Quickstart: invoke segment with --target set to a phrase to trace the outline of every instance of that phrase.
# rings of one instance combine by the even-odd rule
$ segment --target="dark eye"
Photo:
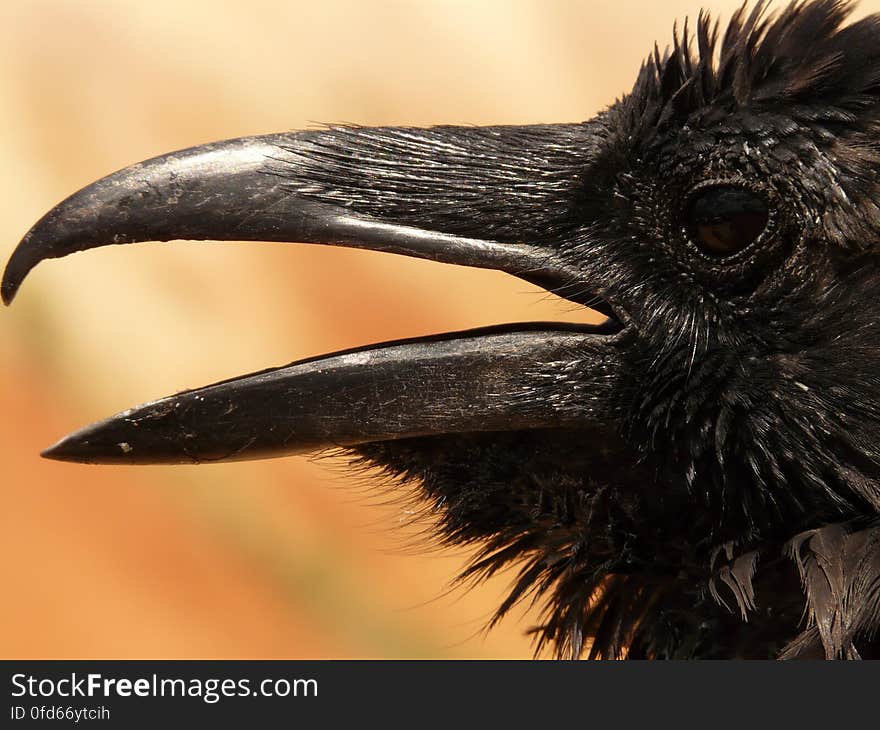
[[[746,189],[732,186],[717,186],[700,191],[689,203],[686,214],[689,237],[706,253],[716,256],[728,256],[745,249],[761,235],[769,220],[769,210],[764,200]]]

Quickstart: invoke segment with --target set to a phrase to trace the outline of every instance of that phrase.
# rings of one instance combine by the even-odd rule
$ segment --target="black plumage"
[[[495,620],[524,598],[543,603],[543,624],[533,629],[538,650],[551,646],[558,656],[684,658],[852,658],[880,656],[880,277],[877,272],[880,233],[880,15],[845,25],[853,6],[843,0],[810,0],[771,13],[763,1],[737,12],[723,31],[705,14],[644,63],[632,91],[590,122],[526,127],[333,128],[222,143],[157,159],[111,176],[65,201],[32,229],[8,265],[2,292],[8,302],[29,270],[40,260],[108,243],[187,237],[308,241],[359,246],[508,271],[610,316],[599,329],[531,324],[347,352],[172,396],[89,427],[59,443],[47,455],[77,461],[150,462],[259,457],[339,446],[358,464],[410,484],[427,504],[441,542],[475,546],[475,555],[462,580],[479,579],[514,564],[518,572]]]

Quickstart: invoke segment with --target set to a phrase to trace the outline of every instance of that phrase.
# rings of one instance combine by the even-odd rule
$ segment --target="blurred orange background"
[[[66,432],[139,402],[291,360],[378,341],[518,320],[591,318],[510,277],[384,255],[317,246],[177,243],[105,248],[38,267],[11,310],[0,313],[0,456],[2,488],[0,652],[4,658],[308,658],[529,657],[533,649],[524,632],[536,616],[518,611],[487,635],[481,629],[507,587],[504,575],[470,591],[446,591],[468,554],[415,548],[403,505],[386,503],[358,476],[304,458],[199,467],[89,467],[41,461],[37,453]],[[670,41],[673,20],[698,13],[701,0],[328,1],[4,0],[0,13],[0,202],[3,261],[32,223],[63,197],[97,178],[140,159],[217,139],[304,127],[320,122],[411,125],[531,123],[586,120],[627,90],[652,43]],[[727,18],[741,0],[714,0],[703,5]],[[862,3],[859,14],[880,9],[880,0]]]

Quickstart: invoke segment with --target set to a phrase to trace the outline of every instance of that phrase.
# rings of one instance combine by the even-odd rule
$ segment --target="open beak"
[[[25,277],[40,261],[104,245],[177,239],[306,242],[372,249],[460,265],[501,270],[557,292],[575,291],[585,300],[602,293],[601,282],[580,282],[579,272],[564,261],[556,244],[570,233],[568,195],[578,182],[578,135],[586,134],[584,125],[551,125],[536,127],[397,129],[340,128],[236,139],[177,152],[128,167],[82,189],[51,210],[27,234],[11,256],[2,281],[2,300],[10,304]],[[187,391],[132,409],[76,432],[43,453],[49,458],[92,463],[172,463],[262,458],[411,437],[470,432],[606,426],[614,419],[607,407],[620,370],[614,334],[621,329],[615,321],[600,327],[553,324],[523,324],[391,343],[325,356]],[[611,314],[604,302],[596,308]]]

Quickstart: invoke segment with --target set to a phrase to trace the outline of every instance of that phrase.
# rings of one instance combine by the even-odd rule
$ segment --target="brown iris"
[[[766,228],[769,218],[769,211],[763,199],[746,189],[733,186],[717,186],[702,190],[691,200],[686,213],[688,231],[691,238],[705,253],[715,256],[728,256],[743,250],[756,240]]]

